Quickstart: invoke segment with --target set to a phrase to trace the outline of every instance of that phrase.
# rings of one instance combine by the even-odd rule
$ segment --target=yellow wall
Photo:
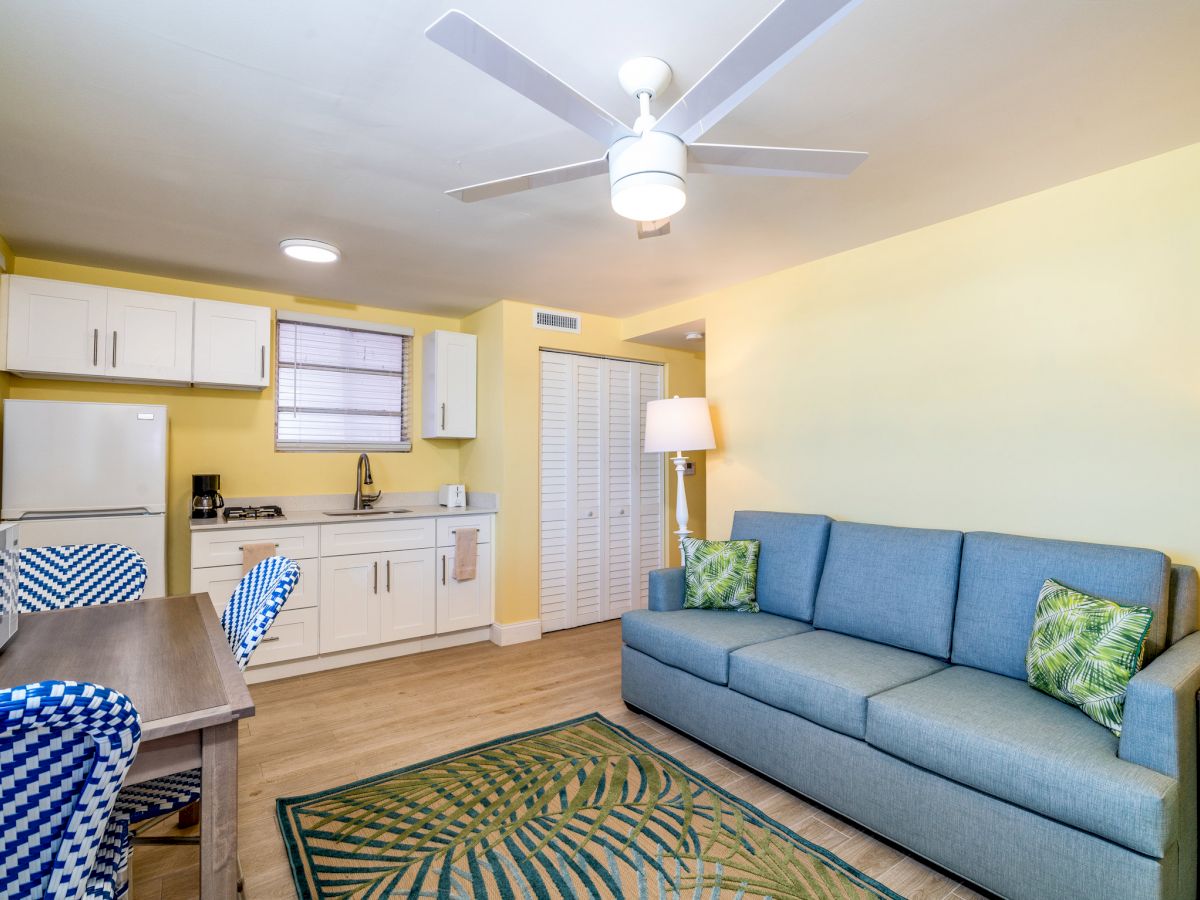
[[[1154,547],[1185,563],[1200,561],[1200,147],[1196,145],[637,317],[621,326],[627,337],[698,317],[706,320],[708,394],[718,423],[718,451],[708,454],[708,521],[710,534],[727,535],[733,510],[747,508],[821,512],[845,519],[914,526],[980,529]]]
[[[501,494],[503,525],[497,550],[497,620],[506,624],[538,618],[538,540],[539,408],[540,348],[599,354],[666,364],[666,395],[699,396],[704,394],[704,359],[701,355],[629,343],[622,338],[622,321],[608,317],[583,315],[580,335],[536,329],[532,326],[533,306],[505,299],[470,316],[463,323],[463,330],[479,335],[480,387],[479,439],[465,443],[462,451],[464,478],[469,485],[493,485]],[[699,535],[705,534],[704,454],[698,453],[696,475],[687,479],[690,529]],[[668,479],[670,511],[674,508],[674,474]],[[672,540],[668,541],[672,561],[677,561],[678,552]],[[668,516],[669,531],[674,528],[673,517]]]
[[[294,495],[353,492],[356,453],[279,453],[274,450],[274,389],[241,391],[27,379],[11,375],[5,396],[17,399],[76,400],[167,404],[170,424],[168,471],[168,589],[173,592],[187,591],[190,582],[188,522],[192,473],[214,472],[222,476],[222,492],[227,496]],[[18,258],[15,269],[18,274],[254,304],[414,327],[417,342],[431,329],[459,330],[459,320],[137,274]],[[419,425],[415,427],[412,453],[381,453],[371,456],[376,486],[386,491],[425,491],[459,479],[459,441],[427,441],[418,439]],[[416,352],[414,366],[414,422],[420,423],[422,354]]]

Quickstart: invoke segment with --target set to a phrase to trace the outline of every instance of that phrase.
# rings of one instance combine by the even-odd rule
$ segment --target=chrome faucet
[[[368,456],[365,452],[360,454],[357,464],[356,473],[356,486],[353,510],[366,510],[371,508],[374,503],[379,501],[382,495],[382,491],[377,491],[373,494],[364,494],[363,487],[373,485],[373,480]]]

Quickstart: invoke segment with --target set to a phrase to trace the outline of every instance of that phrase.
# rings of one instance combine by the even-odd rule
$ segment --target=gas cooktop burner
[[[226,507],[224,511],[224,519],[229,520],[268,519],[280,519],[285,517],[280,506],[276,505],[263,505],[265,506],[233,507]]]

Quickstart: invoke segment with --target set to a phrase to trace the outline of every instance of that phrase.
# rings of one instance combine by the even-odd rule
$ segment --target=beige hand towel
[[[268,542],[258,542],[256,543],[248,543],[243,545],[243,562],[242,567],[243,575],[249,572],[260,562],[276,554],[277,544]]]
[[[453,576],[456,581],[468,581],[477,577],[477,550],[478,528],[462,528],[455,530],[455,559]]]

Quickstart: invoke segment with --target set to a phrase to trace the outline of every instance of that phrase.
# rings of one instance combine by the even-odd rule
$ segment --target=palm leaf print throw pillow
[[[1046,580],[1040,593],[1026,659],[1029,685],[1076,707],[1120,736],[1127,685],[1140,666],[1144,643],[1154,612],[1148,607],[1121,604],[1074,590],[1053,580]]]
[[[685,571],[685,589],[684,608],[690,608],[758,612],[759,608],[756,602],[756,587],[757,565],[760,543],[756,540],[712,541],[683,537],[682,543]]]

